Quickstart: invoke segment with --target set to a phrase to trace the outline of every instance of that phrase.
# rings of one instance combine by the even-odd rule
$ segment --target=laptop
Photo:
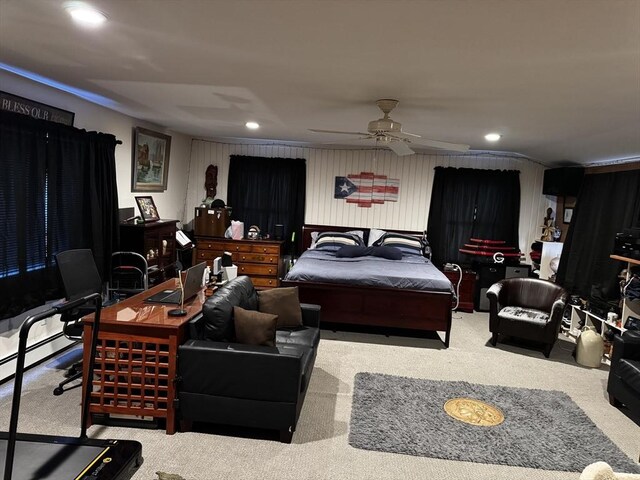
[[[193,297],[201,290],[203,277],[206,266],[206,262],[202,262],[194,266],[193,266],[186,270],[183,287],[184,291],[184,303]],[[178,288],[173,290],[164,290],[153,295],[145,299],[145,302],[181,305],[181,289]]]

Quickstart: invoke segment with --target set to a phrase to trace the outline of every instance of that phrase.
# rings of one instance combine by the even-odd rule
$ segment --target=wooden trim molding
[[[626,171],[636,170],[640,169],[640,161],[634,162],[625,163],[610,165],[587,167],[584,174],[596,174]]]

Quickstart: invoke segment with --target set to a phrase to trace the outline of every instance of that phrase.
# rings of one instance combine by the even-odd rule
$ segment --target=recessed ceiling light
[[[261,126],[256,122],[250,121],[248,122],[246,122],[245,126],[250,129],[257,129]]]
[[[87,4],[80,2],[66,2],[64,7],[76,23],[82,26],[89,27],[98,27],[104,23],[107,19],[106,15],[93,7]]]
[[[487,141],[494,142],[500,140],[501,136],[500,134],[496,133],[490,133],[484,136]]]

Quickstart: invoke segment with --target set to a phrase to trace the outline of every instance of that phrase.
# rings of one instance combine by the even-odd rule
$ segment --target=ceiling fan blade
[[[411,137],[422,138],[421,135],[416,134],[408,132],[402,130],[402,131],[397,134],[399,135]]]
[[[315,129],[307,129],[310,131],[318,133],[323,133],[342,134],[357,135],[372,136],[368,133],[364,132],[358,132],[338,131],[329,130]]]
[[[371,136],[367,136],[363,137],[359,137],[355,138],[321,142],[320,143],[312,142],[321,145],[333,145],[337,146],[351,144],[357,144],[371,141],[375,137]]]
[[[392,150],[396,155],[401,156],[410,155],[415,153],[409,146],[406,142],[402,141],[389,141],[387,142],[383,142],[386,146]]]
[[[413,144],[433,148],[461,152],[465,152],[469,150],[469,145],[461,144],[457,144],[428,139],[420,137],[420,140],[412,141]]]

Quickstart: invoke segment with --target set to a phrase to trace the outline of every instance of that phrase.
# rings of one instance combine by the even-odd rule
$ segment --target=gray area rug
[[[625,455],[587,416],[564,392],[474,384],[454,381],[436,381],[370,373],[357,373],[355,380],[349,439],[349,443],[354,447],[363,449],[470,462],[516,466],[548,470],[581,472],[587,465],[597,461],[606,461],[616,471],[640,474],[640,466]],[[445,402],[453,397],[467,397],[483,401],[497,407],[504,413],[505,421],[496,427],[475,426],[455,420],[446,414],[443,407]]]

